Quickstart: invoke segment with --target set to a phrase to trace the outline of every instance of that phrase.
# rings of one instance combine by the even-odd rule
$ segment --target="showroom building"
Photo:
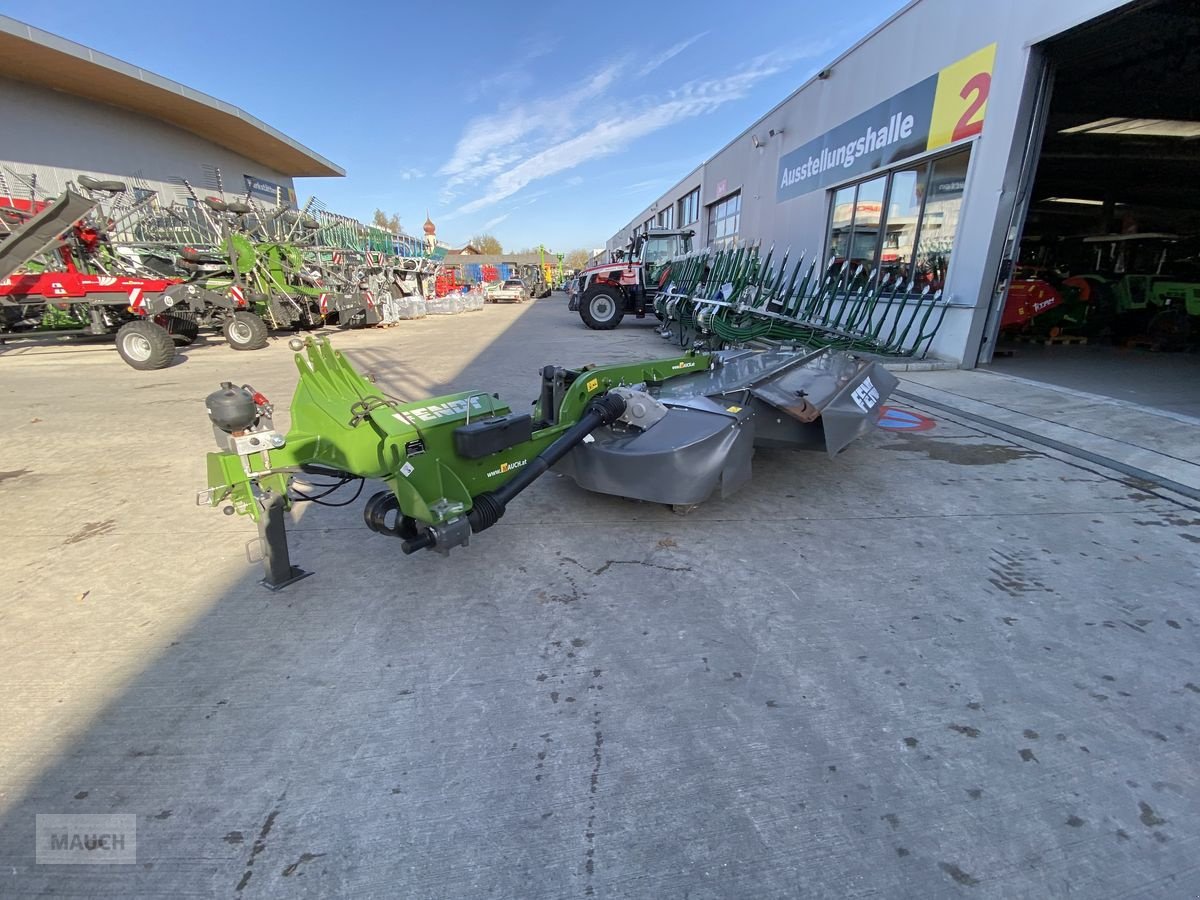
[[[200,194],[212,193],[219,185],[233,197],[247,193],[264,202],[296,204],[295,176],[343,176],[345,170],[234,106],[123,61],[0,15],[0,116],[7,125],[0,151],[0,193],[22,199],[54,197],[80,175],[125,181],[134,191],[156,191],[165,202],[188,201],[184,180]]]
[[[995,352],[1012,280],[1051,270],[1065,276],[1085,269],[1104,270],[1110,287],[1136,266],[1162,268],[1183,244],[1175,238],[1200,230],[1200,105],[1195,88],[1200,82],[1200,6],[1191,0],[1063,0],[979,4],[948,0],[913,0],[640,212],[607,242],[610,253],[647,228],[692,227],[697,246],[760,245],[818,254],[825,263],[848,261],[880,273],[898,273],[918,285],[940,289],[949,309],[930,351],[967,368],[989,362]],[[1132,259],[1153,249],[1157,263]]]

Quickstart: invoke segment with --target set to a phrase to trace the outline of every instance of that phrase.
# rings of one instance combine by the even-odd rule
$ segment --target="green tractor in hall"
[[[1179,235],[1160,233],[1101,235],[1085,238],[1083,244],[1094,251],[1094,273],[1071,276],[1064,283],[1082,292],[1108,294],[1115,316],[1115,330],[1119,335],[1144,336],[1157,348],[1167,350],[1185,349],[1200,338],[1200,265]]]

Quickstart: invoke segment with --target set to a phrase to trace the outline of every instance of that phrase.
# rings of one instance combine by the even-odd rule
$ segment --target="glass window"
[[[674,210],[673,206],[669,206],[658,213],[656,227],[662,229],[669,229],[673,228],[673,216]]]
[[[709,245],[716,247],[726,246],[735,242],[740,223],[740,192],[708,206],[708,225]]]
[[[878,270],[878,277],[896,275],[914,281],[916,290],[929,286],[935,290],[944,286],[962,203],[969,149],[909,168],[898,170],[832,192],[828,249],[829,264],[841,264],[848,260],[855,266]]]
[[[647,241],[643,253],[643,259],[646,263],[654,265],[660,264],[671,258],[675,249],[675,239],[653,238]]]
[[[829,253],[830,264],[841,264],[848,256],[849,239],[854,217],[854,202],[856,187],[851,186],[836,191],[834,195],[831,223]]]
[[[969,151],[954,154],[935,161],[930,177],[915,258],[914,278],[920,288],[927,285],[936,290],[944,286],[958,225],[963,199]]]
[[[882,276],[898,276],[904,280],[910,277],[922,202],[926,186],[928,166],[923,164],[914,168],[897,172],[892,175],[879,268]]]
[[[888,176],[882,176],[857,186],[857,194],[854,205],[854,220],[850,232],[849,251],[848,255],[852,268],[862,267],[868,271],[876,268],[878,257],[879,231],[882,219],[883,201]]]
[[[678,204],[679,208],[679,218],[680,228],[694,223],[699,219],[700,201],[700,189],[696,188],[680,199]]]

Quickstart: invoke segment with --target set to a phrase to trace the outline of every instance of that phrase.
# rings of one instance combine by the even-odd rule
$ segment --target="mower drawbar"
[[[590,401],[584,416],[534,458],[513,478],[495,491],[484,492],[474,497],[467,518],[472,533],[479,533],[496,524],[504,514],[508,503],[523,491],[599,427],[613,423],[626,411],[626,401],[620,394],[607,392]],[[419,550],[436,548],[439,537],[437,529],[429,528],[412,538],[403,541],[401,547],[403,553],[409,555]]]

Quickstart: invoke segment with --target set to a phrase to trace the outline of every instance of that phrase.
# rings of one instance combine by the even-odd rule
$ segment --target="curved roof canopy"
[[[158,75],[5,16],[0,16],[0,75],[133,111],[172,124],[273,170],[289,176],[345,176],[345,170],[237,107]]]

